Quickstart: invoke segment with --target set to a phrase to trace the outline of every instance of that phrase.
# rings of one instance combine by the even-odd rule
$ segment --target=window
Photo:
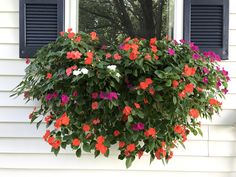
[[[33,57],[37,50],[44,45],[49,43],[50,41],[54,41],[57,37],[60,31],[64,31],[64,0],[20,0],[20,54],[20,58]]]
[[[193,42],[200,47],[201,51],[213,51],[220,55],[222,59],[228,59],[228,34],[229,12],[229,0],[185,0],[184,7],[184,36],[185,40]]]
[[[88,0],[80,0],[79,13],[79,30],[86,32],[96,31],[99,35],[101,40],[102,40],[106,43],[110,43],[114,42],[118,34],[125,34],[132,37],[142,37],[147,38],[156,37],[160,39],[168,34],[173,36],[173,28],[171,31],[171,25],[173,25],[173,20],[169,19],[174,16],[169,13],[169,10],[173,11],[173,4],[174,0]]]

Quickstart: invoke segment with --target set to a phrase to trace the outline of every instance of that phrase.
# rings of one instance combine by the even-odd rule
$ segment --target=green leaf
[[[198,133],[203,137],[203,133],[201,129],[199,128],[197,128]]]
[[[135,158],[133,157],[128,157],[126,160],[126,168],[132,167],[131,166]]]
[[[173,102],[176,106],[177,100],[177,99],[174,95],[173,100]]]
[[[91,149],[89,144],[88,143],[84,143],[83,146],[83,150],[86,152],[91,152]]]
[[[76,155],[78,158],[81,157],[81,148],[79,148],[78,150],[77,148]]]
[[[168,73],[171,71],[172,71],[172,67],[169,66],[165,68],[164,71]]]
[[[154,154],[151,153],[150,158],[150,164],[153,162],[155,158]]]
[[[133,118],[130,114],[128,117],[128,122],[133,122]]]
[[[168,87],[170,87],[172,84],[171,80],[167,80],[166,84],[164,84]]]
[[[100,151],[95,150],[94,154],[95,158],[99,156],[100,155]]]

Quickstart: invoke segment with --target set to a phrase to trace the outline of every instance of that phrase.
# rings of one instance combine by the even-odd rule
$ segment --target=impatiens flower
[[[144,124],[140,122],[137,123],[132,125],[132,130],[137,131],[145,130],[144,129]]]
[[[204,66],[203,71],[206,75],[207,74],[209,73],[209,69],[205,67]]]
[[[151,78],[146,78],[145,81],[148,85],[152,84],[153,82]]]
[[[106,54],[106,59],[111,58],[112,55],[109,53]]]
[[[184,67],[184,73],[182,73],[186,76],[193,76],[195,74],[196,70],[196,68],[192,68],[190,67],[186,64]]]
[[[81,40],[81,36],[79,36],[75,39],[76,40],[74,41],[79,43]]]
[[[82,129],[84,132],[88,132],[91,128],[88,124],[83,124]]]
[[[197,89],[199,92],[203,92],[203,89],[199,87],[197,87]]]
[[[150,44],[151,45],[155,45],[157,40],[157,38],[151,38],[150,41],[149,45]]]
[[[189,111],[189,115],[194,118],[198,118],[199,116],[199,111],[196,109],[190,109]]]
[[[66,126],[69,125],[70,119],[65,112],[60,118],[56,119],[56,121],[54,125],[56,129],[59,129],[62,125]]]
[[[115,56],[113,56],[115,60],[121,60],[121,56],[117,53],[115,54],[113,55]]]
[[[115,71],[117,67],[116,65],[110,65],[106,67],[108,68],[108,69],[112,71]]]
[[[196,46],[192,41],[189,45],[192,51],[195,52],[199,51],[199,47],[197,46]]]
[[[67,95],[63,94],[61,96],[61,103],[64,105],[68,103],[69,101],[69,97]]]
[[[125,106],[124,110],[123,108],[123,113],[125,116],[129,116],[131,114],[132,108],[129,106]]]
[[[98,152],[99,150],[101,154],[105,154],[107,152],[108,148],[103,144],[97,143],[95,146],[95,147]]]
[[[190,83],[190,84],[185,85],[184,91],[187,93],[192,93],[194,88],[194,84]]]
[[[209,101],[210,105],[213,106],[220,106],[221,104],[219,101],[213,98],[210,98]]]
[[[65,32],[61,31],[60,34],[60,36],[64,36]]]
[[[30,64],[30,58],[27,57],[25,61],[27,63],[25,64]]]
[[[91,32],[90,35],[91,39],[94,40],[98,40],[97,33],[95,32]]]
[[[121,141],[119,143],[119,148],[123,148],[125,146],[125,142]]]
[[[175,55],[175,50],[171,48],[168,49],[168,54],[171,56]]]
[[[86,53],[87,57],[86,59],[85,57],[85,62],[83,62],[87,65],[88,65],[92,64],[93,60],[94,53],[92,52],[88,52]]]
[[[166,156],[166,150],[162,149],[164,148],[159,148],[155,153],[156,158],[159,159],[167,157]]]
[[[46,79],[51,79],[52,78],[52,74],[51,73],[47,73]]]
[[[81,72],[84,74],[88,74],[88,69],[84,68],[81,68]]]
[[[180,125],[175,125],[174,130],[175,133],[182,134],[184,131],[183,127]]]
[[[101,122],[99,118],[96,118],[92,120],[92,124],[95,125],[97,125]]]
[[[93,92],[92,95],[92,99],[97,99],[99,95],[98,92]]]
[[[49,131],[51,130],[46,130],[46,131],[43,137],[43,138],[46,142],[49,137],[51,132]]]
[[[98,102],[93,102],[91,106],[92,108],[92,110],[94,110],[98,109]]]
[[[45,120],[46,124],[47,124],[51,121],[52,117],[52,115],[48,115],[50,116],[46,116],[44,120]]]
[[[152,45],[151,48],[152,52],[155,53],[158,51],[157,47]]]
[[[75,34],[74,32],[70,32],[68,35],[69,40],[70,39],[74,38]]]
[[[81,141],[77,138],[75,138],[74,140],[73,138],[72,145],[75,146],[80,146]]]
[[[207,84],[208,82],[208,78],[206,77],[204,77],[202,81],[203,81],[203,83]]]
[[[104,136],[98,136],[97,139],[97,143],[101,144],[104,143],[105,139]]]
[[[173,88],[177,88],[179,84],[180,83],[176,80],[173,80],[172,82],[172,86]]]
[[[152,95],[156,94],[155,93],[155,89],[152,87],[150,88],[149,89],[149,93]]]
[[[147,89],[149,85],[145,82],[140,82],[139,86],[142,90],[146,90]]]
[[[52,144],[52,146],[54,149],[58,149],[60,147],[61,143],[61,141],[59,140],[54,141]]]
[[[49,141],[47,142],[51,145],[55,142],[55,138],[52,136],[50,136],[47,141]]]
[[[225,94],[229,93],[228,92],[228,89],[225,88],[220,90]]]
[[[155,138],[156,132],[155,128],[150,128],[144,132],[144,134],[146,137],[150,137],[150,136],[154,138]]]
[[[67,52],[67,57],[65,58],[69,59],[76,60],[81,58],[82,55],[83,54],[78,51],[70,51],[72,52]]]
[[[120,131],[116,130],[113,132],[114,137],[115,136],[116,137],[120,135]]]
[[[192,57],[195,61],[196,60],[200,59],[200,55],[195,53],[192,55]]]
[[[186,97],[186,93],[187,92],[183,91],[178,94],[178,95],[180,99],[182,99]]]
[[[150,60],[151,58],[151,56],[148,52],[145,56],[146,61],[147,60]]]
[[[136,52],[131,52],[129,56],[130,60],[136,60],[136,59],[138,56]]]
[[[120,73],[116,73],[116,75],[115,76],[119,78],[121,76]]]
[[[78,96],[78,92],[76,91],[75,90],[72,94],[73,97],[77,97]]]
[[[122,47],[123,50],[127,51],[131,49],[131,45],[129,44],[124,44]]]
[[[53,95],[51,94],[47,94],[45,98],[47,100],[45,101],[50,101],[53,97]]]
[[[140,109],[140,104],[136,103],[134,103],[134,106],[138,109]]]
[[[135,151],[136,147],[136,145],[134,144],[130,144],[128,145],[127,145],[126,149],[128,152],[132,152]]]

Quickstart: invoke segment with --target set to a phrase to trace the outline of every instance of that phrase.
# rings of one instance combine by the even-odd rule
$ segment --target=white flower
[[[84,68],[82,68],[81,71],[83,74],[88,74],[88,69]]]
[[[80,70],[79,68],[79,70],[75,70],[73,71],[73,75],[77,76],[81,74],[82,72]]]
[[[117,66],[115,65],[110,65],[106,67],[109,68],[107,69],[114,71],[115,71]]]
[[[116,73],[116,77],[120,78],[119,77],[121,76],[120,73]]]

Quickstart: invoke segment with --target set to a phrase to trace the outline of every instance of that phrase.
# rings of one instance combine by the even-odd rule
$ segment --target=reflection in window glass
[[[79,13],[79,27],[81,31],[87,32],[96,31],[99,35],[101,40],[106,43],[113,43],[118,34],[125,34],[132,37],[140,37],[149,38],[154,37],[161,38],[168,34],[170,37],[174,33],[170,31],[173,30],[173,20],[171,20],[172,16],[170,11],[173,11],[173,0],[80,0]]]

